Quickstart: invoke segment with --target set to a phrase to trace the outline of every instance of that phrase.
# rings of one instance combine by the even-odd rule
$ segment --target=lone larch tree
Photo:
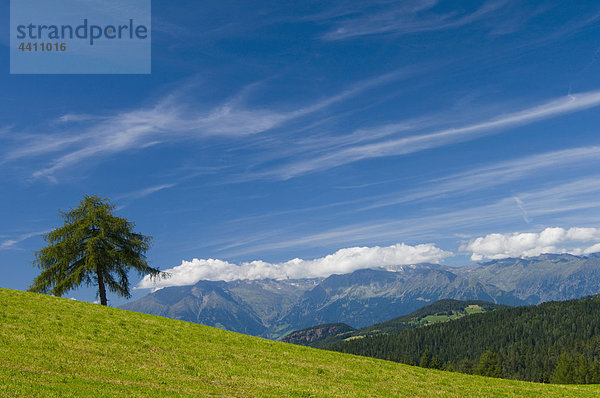
[[[67,212],[58,211],[64,221],[64,225],[45,235],[48,246],[37,252],[34,264],[43,271],[34,280],[29,290],[33,292],[50,294],[61,296],[84,283],[89,286],[97,285],[101,305],[107,306],[106,290],[127,298],[131,297],[128,275],[130,269],[137,271],[140,275],[163,276],[159,270],[149,266],[145,254],[151,245],[151,237],[134,232],[135,224],[126,219],[112,215],[115,207],[107,199],[86,195],[80,203],[78,207]]]

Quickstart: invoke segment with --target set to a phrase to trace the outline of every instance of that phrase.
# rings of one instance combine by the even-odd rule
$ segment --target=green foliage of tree
[[[468,374],[472,374],[473,373],[474,365],[473,361],[470,359],[465,357],[454,366],[453,367],[451,362],[448,363],[447,368],[452,367],[455,371]]]
[[[33,292],[50,294],[61,296],[82,284],[98,286],[98,294],[102,305],[107,305],[106,290],[127,298],[131,297],[128,274],[130,268],[142,275],[164,276],[159,270],[148,265],[145,254],[151,245],[151,237],[134,232],[135,223],[113,215],[114,207],[107,199],[86,195],[80,203],[78,207],[67,212],[59,212],[65,224],[44,236],[48,246],[37,252],[34,264],[43,271],[34,280],[29,290]]]
[[[556,367],[552,375],[551,380],[554,383],[563,384],[567,384],[572,383],[573,367],[572,359],[568,353],[562,353],[559,357]]]
[[[434,369],[440,369],[440,371],[443,367],[443,365],[438,356],[434,356],[431,361],[429,365],[429,368]]]
[[[429,350],[425,350],[419,361],[419,366],[425,368],[429,368],[432,360],[430,351]]]
[[[573,357],[570,354],[563,352],[558,359],[556,367],[552,375],[551,380],[553,383],[564,384],[596,384],[600,383],[600,362],[591,362],[586,359],[584,355],[580,354]]]
[[[588,381],[588,371],[589,367],[587,362],[585,358],[582,354],[578,354],[574,360],[573,379],[574,384],[586,384]]]
[[[431,352],[429,350],[425,350],[425,351],[421,357],[419,362],[419,366],[424,368],[437,369],[442,369],[443,365],[438,356],[432,356]]]
[[[474,373],[478,375],[491,377],[502,378],[502,370],[498,356],[491,350],[487,350],[482,354],[479,362],[477,366],[474,370]]]

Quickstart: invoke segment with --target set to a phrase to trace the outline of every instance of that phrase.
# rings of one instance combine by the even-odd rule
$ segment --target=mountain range
[[[237,332],[275,339],[294,331],[321,324],[344,323],[357,329],[405,315],[441,299],[479,300],[513,306],[533,304],[556,300],[568,300],[600,293],[600,255],[578,256],[566,254],[544,254],[537,257],[504,259],[460,267],[453,267],[435,264],[419,264],[386,269],[363,269],[348,274],[334,275],[321,279],[215,281],[201,281],[192,286],[168,287],[149,294],[136,301],[123,305],[124,309],[209,325]]]

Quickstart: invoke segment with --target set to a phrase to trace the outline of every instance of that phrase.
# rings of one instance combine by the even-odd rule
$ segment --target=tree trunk
[[[102,305],[107,306],[106,291],[103,279],[103,275],[99,269],[97,269],[98,291],[99,291],[100,303]]]

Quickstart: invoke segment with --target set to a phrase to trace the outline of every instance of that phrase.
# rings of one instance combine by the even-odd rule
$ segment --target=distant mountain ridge
[[[288,343],[313,347],[320,348],[321,344],[325,343],[324,347],[336,344],[342,341],[347,337],[352,335],[357,330],[350,326],[342,323],[333,324],[319,325],[298,331],[292,332],[279,340]]]
[[[225,282],[221,281],[200,281],[193,286],[171,287],[162,289],[147,295],[140,299],[122,306],[123,309],[192,322],[257,336],[270,337],[285,332],[280,332],[276,323],[282,313],[287,313],[306,291],[318,285],[320,279],[307,279],[278,281],[270,280],[242,281]]]
[[[441,299],[478,300],[514,306],[540,303],[553,300],[568,300],[600,293],[600,256],[592,255],[584,257],[565,254],[546,254],[528,259],[506,259],[461,267],[452,267],[434,264],[421,264],[399,267],[393,271],[382,269],[362,269],[349,274],[335,275],[322,279],[270,280],[221,282],[201,281],[193,286],[164,288],[123,306],[124,309],[189,321],[268,338],[278,338],[292,331],[323,324],[344,323],[357,329],[405,315]]]

